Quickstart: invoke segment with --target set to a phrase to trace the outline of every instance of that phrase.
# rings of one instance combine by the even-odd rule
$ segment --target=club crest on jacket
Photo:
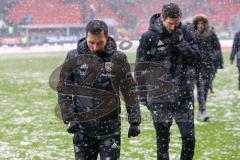
[[[107,72],[111,72],[112,70],[112,63],[110,62],[105,62],[105,69]]]

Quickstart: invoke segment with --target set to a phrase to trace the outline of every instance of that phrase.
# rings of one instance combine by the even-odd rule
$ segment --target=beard
[[[104,49],[100,49],[102,50],[95,51],[91,51],[92,53],[98,55],[103,53],[104,51]]]

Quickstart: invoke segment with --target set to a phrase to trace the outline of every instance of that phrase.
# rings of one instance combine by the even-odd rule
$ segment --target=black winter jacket
[[[213,27],[210,27],[208,19],[203,15],[197,15],[193,20],[193,25],[195,32],[196,37],[198,44],[201,56],[201,60],[197,68],[197,73],[199,73],[203,75],[204,77],[209,78],[211,78],[209,76],[214,74],[217,70],[219,68],[223,68],[223,60],[220,43],[218,38],[216,34],[213,30]],[[197,30],[197,26],[200,21],[204,23],[204,29],[202,33],[199,33]]]
[[[215,72],[214,57],[214,53],[212,47],[211,41],[211,37],[208,35],[209,36],[198,35],[197,38],[197,40],[199,48],[201,55],[201,61],[198,66],[197,68],[197,72],[202,74],[204,77],[208,77]]]
[[[230,57],[230,60],[234,60],[236,55],[237,57],[237,63],[236,63],[239,68],[240,66],[240,31],[236,33],[234,37],[232,49]]]
[[[175,102],[179,102],[184,101],[193,97],[193,90],[192,86],[191,77],[189,74],[190,68],[194,67],[197,63],[199,56],[199,52],[196,40],[191,32],[184,26],[181,25],[176,29],[181,31],[183,35],[181,42],[178,44],[173,43],[173,34],[168,32],[160,19],[160,14],[156,14],[151,17],[150,22],[149,29],[141,37],[139,46],[137,50],[136,63],[136,78],[139,88],[142,88],[139,86],[145,86],[145,90],[147,88],[148,92],[144,95],[147,102],[147,106],[151,106],[151,104],[164,103]]]
[[[212,30],[211,29],[210,33],[212,48],[214,55],[214,65],[216,72],[218,68],[219,69],[223,69],[224,61],[223,62],[223,57],[222,53],[221,46],[219,39],[217,36],[217,34]]]
[[[120,132],[120,95],[119,91],[121,91],[125,102],[128,115],[128,119],[129,123],[140,124],[140,111],[136,96],[132,89],[136,84],[131,74],[130,67],[126,55],[118,51],[116,45],[115,41],[111,38],[108,40],[104,51],[97,55],[89,51],[85,37],[78,42],[78,47],[68,53],[60,74],[60,81],[57,88],[60,106],[63,119],[65,123],[75,121],[79,122],[80,130],[86,134],[96,136],[112,134],[116,132]],[[67,86],[71,88],[64,87],[62,86]]]

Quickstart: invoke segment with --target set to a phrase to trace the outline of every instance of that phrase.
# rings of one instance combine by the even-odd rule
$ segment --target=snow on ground
[[[71,136],[66,132],[66,128],[62,121],[57,118],[54,111],[57,101],[55,91],[48,86],[48,79],[54,67],[48,69],[48,65],[38,66],[35,60],[27,61],[33,63],[24,68],[16,65],[3,70],[0,74],[0,97],[0,119],[1,123],[0,132],[0,159],[23,160],[34,160],[44,159],[53,160],[64,160],[73,159],[73,150]],[[237,76],[236,67],[227,65],[224,70],[219,71],[214,84],[214,90],[217,97],[209,97],[207,105],[207,109],[211,117],[210,121],[206,123],[195,119],[196,129],[196,159],[204,160],[209,159],[219,160],[224,159],[231,159],[235,160],[240,159],[240,154],[238,153],[240,149],[238,142],[240,141],[240,93],[237,89]],[[122,140],[121,159],[134,160],[141,160],[143,159],[152,160],[156,159],[156,139],[154,130],[149,112],[143,105],[142,107],[143,121],[141,126],[142,132],[138,138],[127,139],[127,133],[128,127],[126,115],[124,108],[122,114]],[[179,132],[175,123],[174,123],[171,130],[170,155],[171,159],[179,159],[180,155],[181,141]],[[0,61],[2,65],[9,58],[6,58]],[[36,54],[32,59],[39,58]],[[48,59],[47,56],[41,56],[39,57]],[[197,110],[195,107],[195,114],[197,114]],[[59,64],[63,61],[59,61]],[[54,60],[56,60],[50,56]]]

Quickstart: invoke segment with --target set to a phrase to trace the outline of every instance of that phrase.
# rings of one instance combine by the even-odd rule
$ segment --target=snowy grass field
[[[24,54],[0,55],[0,130],[0,160],[69,160],[74,158],[72,143],[72,136],[66,132],[66,126],[55,116],[55,109],[57,102],[56,92],[50,88],[48,83],[49,77],[53,70],[63,62],[65,55],[62,53],[51,53],[47,54]],[[228,60],[229,54],[227,51],[224,56],[225,60],[224,69],[219,71],[214,82],[214,90],[217,97],[209,97],[207,105],[207,109],[211,117],[209,122],[202,122],[195,119],[196,145],[194,160],[240,160],[240,91],[237,90],[237,69],[235,65],[230,65]],[[125,110],[123,107],[122,118],[122,137],[121,160],[152,160],[156,159],[155,131],[152,124],[151,118],[146,108],[141,106],[143,121],[141,127],[142,132],[139,137],[129,139],[127,136],[128,126],[125,114]],[[170,156],[172,160],[179,159],[180,155],[181,141],[179,132],[175,122],[171,128]],[[130,62],[134,62],[135,54],[128,54]],[[195,109],[195,114],[197,114],[197,103]]]

